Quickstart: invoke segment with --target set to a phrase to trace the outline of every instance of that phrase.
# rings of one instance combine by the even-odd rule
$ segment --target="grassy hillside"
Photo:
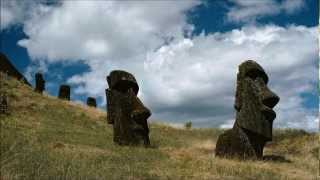
[[[296,130],[276,130],[274,134],[274,141],[265,147],[265,153],[269,160],[261,161],[243,161],[223,159],[214,156],[215,141],[222,130],[214,129],[178,129],[155,123],[151,123],[150,134],[152,148],[134,147],[123,147],[112,144],[112,127],[106,124],[106,114],[99,110],[60,100],[47,95],[42,96],[33,92],[31,88],[13,79],[4,81],[5,86],[1,87],[9,96],[10,113],[8,116],[0,115],[1,129],[1,138],[0,179],[39,179],[43,180],[48,179],[315,179],[319,169],[318,144],[319,136]]]

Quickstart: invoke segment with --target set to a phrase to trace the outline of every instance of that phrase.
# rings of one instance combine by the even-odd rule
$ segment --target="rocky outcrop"
[[[31,85],[21,73],[13,66],[8,58],[4,54],[0,52],[0,72],[6,73],[8,75],[22,81],[29,86],[31,86]]]

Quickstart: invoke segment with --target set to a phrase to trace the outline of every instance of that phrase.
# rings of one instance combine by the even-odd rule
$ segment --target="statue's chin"
[[[262,110],[262,113],[265,118],[269,121],[273,121],[276,117],[276,114],[274,110],[265,106]]]

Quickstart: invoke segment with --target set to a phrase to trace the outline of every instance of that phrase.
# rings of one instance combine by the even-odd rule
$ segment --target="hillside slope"
[[[276,130],[273,142],[267,145],[265,152],[269,160],[261,161],[243,161],[223,159],[214,157],[214,150],[216,139],[223,130],[213,129],[178,129],[155,123],[151,123],[150,136],[152,147],[147,149],[142,147],[123,147],[112,144],[112,127],[106,124],[106,114],[100,110],[60,100],[52,96],[35,94],[31,88],[9,77],[4,83],[4,90],[8,94],[10,115],[0,115],[1,131],[1,138],[0,179],[131,179],[315,179],[319,168],[318,161],[318,135],[296,130]]]

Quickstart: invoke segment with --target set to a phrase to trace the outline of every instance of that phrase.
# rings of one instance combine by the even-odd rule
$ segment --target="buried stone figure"
[[[62,86],[61,84],[59,91],[58,98],[61,99],[70,101],[70,86],[68,85],[63,84]]]
[[[149,134],[149,130],[147,120],[151,114],[150,110],[146,108],[137,96],[139,89],[139,87],[133,75],[127,72],[119,70],[116,70],[111,72],[109,76],[107,76],[107,80],[109,87],[106,91],[107,101],[107,110],[108,114],[107,121],[109,124],[113,124],[114,136],[113,141],[120,145],[137,145],[142,143],[146,146],[150,146]]]
[[[97,100],[93,97],[88,97],[87,100],[87,105],[92,107],[96,107],[97,106],[96,101]]]
[[[36,73],[35,76],[36,82],[35,80],[36,84],[34,91],[39,93],[42,94],[45,89],[45,80],[43,79],[43,75],[40,73]]]
[[[273,121],[276,116],[275,112],[271,109],[279,102],[279,97],[275,94],[267,87],[268,77],[263,68],[253,60],[249,60],[242,63],[239,67],[239,71],[237,75],[237,85],[235,101],[236,116],[236,120],[233,128],[220,135],[217,141],[216,148],[216,156],[225,157],[233,157],[241,159],[261,159],[263,156],[263,149],[266,142],[272,140],[272,129]]]

